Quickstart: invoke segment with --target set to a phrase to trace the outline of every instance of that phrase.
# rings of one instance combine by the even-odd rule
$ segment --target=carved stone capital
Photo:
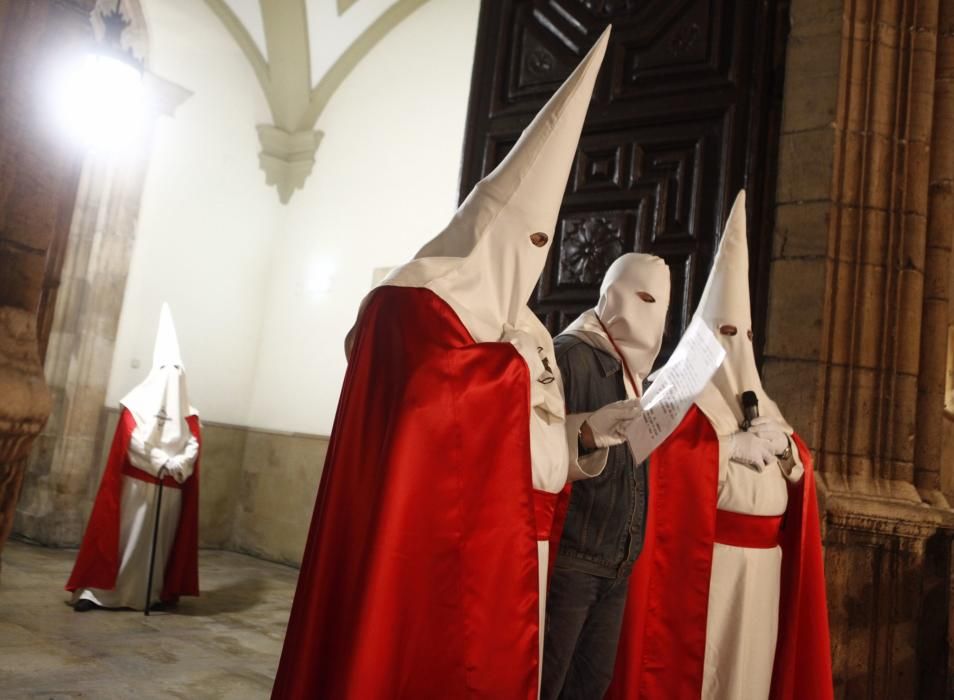
[[[315,163],[315,155],[323,134],[317,130],[306,130],[291,133],[271,125],[259,125],[257,129],[262,147],[259,157],[260,166],[265,173],[267,184],[276,187],[282,204],[287,203],[295,190],[302,188]]]

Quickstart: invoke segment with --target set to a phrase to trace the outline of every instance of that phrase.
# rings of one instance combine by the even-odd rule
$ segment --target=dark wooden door
[[[610,263],[626,251],[650,252],[666,259],[672,271],[673,289],[663,357],[668,356],[701,295],[724,222],[737,190],[747,187],[754,323],[757,338],[764,316],[776,155],[788,3],[705,0],[483,0],[480,17],[461,180],[461,198],[504,157],[530,119],[574,68],[609,22],[614,28],[571,174],[549,261],[531,305],[554,333],[597,300],[600,281]]]

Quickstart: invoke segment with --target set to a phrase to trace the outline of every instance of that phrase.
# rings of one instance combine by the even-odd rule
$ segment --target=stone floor
[[[201,597],[185,599],[171,612],[154,612],[148,617],[134,611],[93,611],[78,615],[67,604],[68,594],[62,589],[75,559],[75,550],[48,549],[10,540],[4,549],[0,586],[0,699],[5,700],[24,698],[80,698],[144,700],[150,698],[268,698],[278,660],[298,571],[231,552],[200,551]]]

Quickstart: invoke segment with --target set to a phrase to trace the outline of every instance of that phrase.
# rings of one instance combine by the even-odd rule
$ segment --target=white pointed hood
[[[582,62],[534,118],[503,161],[473,189],[444,230],[420,250],[413,261],[393,272],[381,284],[426,287],[441,296],[455,311],[477,342],[493,342],[500,339],[504,326],[535,325],[537,331],[549,336],[526,306],[545,264],[570,170],[599,68],[608,44],[610,29],[606,29]],[[530,240],[534,233],[545,233],[546,242],[538,246]]]
[[[705,288],[695,315],[710,327],[726,351],[726,358],[696,402],[720,436],[737,432],[743,419],[741,404],[741,392],[752,390],[758,395],[760,415],[774,417],[785,423],[784,418],[775,403],[765,393],[757,370],[751,336],[751,314],[748,275],[748,250],[746,232],[745,194],[744,189],[738,195],[732,208]],[[736,328],[736,333],[730,336],[730,327]]]
[[[174,324],[168,304],[164,303],[161,309],[151,371],[145,380],[126,395],[119,403],[131,412],[136,421],[136,436],[149,447],[157,447],[171,455],[180,454],[192,435],[185,418],[191,415],[197,415],[197,411],[189,404],[185,375]]]
[[[670,296],[670,271],[664,260],[651,254],[629,253],[616,259],[606,272],[600,290],[600,297],[596,307],[585,312],[567,327],[564,333],[581,337],[584,341],[614,357],[622,363],[627,395],[632,398],[641,394],[641,383],[649,374],[661,348]]]

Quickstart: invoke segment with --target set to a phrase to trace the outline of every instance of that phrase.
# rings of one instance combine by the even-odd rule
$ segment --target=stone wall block
[[[837,206],[850,209],[860,210],[863,203],[863,191],[864,173],[868,167],[866,151],[867,146],[866,138],[861,132],[855,131],[839,133],[840,140],[836,147],[844,150],[844,156],[838,161],[839,169],[832,171],[841,175],[833,185],[837,197],[835,201]],[[845,226],[839,226],[839,232],[841,236],[851,235],[844,232]],[[848,212],[841,211],[841,217],[847,216]]]
[[[896,257],[892,262],[895,268],[904,271],[913,271],[923,278],[927,241],[927,220],[925,214],[908,211],[900,215],[902,229],[901,234],[902,238]],[[925,192],[928,184],[924,182]]]
[[[831,129],[825,128],[780,136],[779,159],[787,165],[779,171],[778,202],[815,201],[824,199],[829,196],[831,184],[831,175],[829,156],[835,139]]]
[[[769,295],[779,312],[768,320],[765,350],[767,354],[799,359],[813,359],[819,356],[819,339],[822,321],[825,285],[824,269],[811,260],[779,260],[776,265],[771,279]]]
[[[846,452],[847,448],[846,442],[847,434],[843,429],[848,403],[848,388],[851,377],[846,367],[842,366],[829,366],[826,377],[823,424],[823,431],[818,448],[828,453],[837,454],[842,454]]]
[[[904,212],[922,216],[926,215],[928,208],[928,198],[930,186],[930,144],[925,142],[908,142],[906,151],[907,160],[906,164],[907,174],[906,180],[903,184],[904,190]]]
[[[913,462],[914,456],[914,441],[916,432],[917,376],[896,375],[894,380],[896,384],[891,421],[889,427],[892,438],[891,450],[888,457],[901,462]]]
[[[830,302],[828,309],[828,317],[846,324],[850,323],[850,319],[854,318],[858,305],[856,298],[856,271],[853,267],[843,264],[833,264],[832,268],[828,291]],[[833,365],[840,366],[847,365],[852,352],[853,344],[853,328],[831,336],[826,349]]]
[[[898,145],[893,139],[877,134],[871,134],[865,138],[864,166],[859,205],[891,211],[894,204],[894,182],[897,177],[897,167],[899,162]]]
[[[838,87],[838,65],[842,44],[840,33],[836,32],[808,35],[798,35],[794,33],[789,40],[786,61],[790,69],[791,79],[785,79],[785,101],[792,106],[784,112],[781,132],[794,132],[830,126],[835,119]]]
[[[775,232],[773,238],[773,258],[822,258],[827,254],[828,240],[827,232],[830,225],[830,201],[780,204],[775,211]]]
[[[857,274],[861,283],[854,291],[853,297],[854,305],[853,314],[847,321],[842,332],[847,333],[849,328],[854,327],[855,345],[849,349],[850,356],[845,358],[846,363],[865,368],[885,368],[882,342],[885,331],[885,320],[894,312],[894,303],[886,298],[887,284],[884,267],[879,265],[862,265],[855,268],[846,270],[846,274]]]
[[[810,2],[796,2],[791,5],[790,16],[791,36],[795,38],[831,34],[841,37],[843,21],[843,3],[835,0],[814,0]],[[791,63],[787,64],[791,70]]]
[[[859,244],[868,235],[867,228],[858,225],[859,220],[868,214],[854,205],[842,203],[836,204],[832,203],[831,225],[828,231],[830,256],[836,265],[843,261],[853,261],[856,257]]]
[[[919,270],[906,269],[901,271],[899,278],[900,290],[900,306],[904,311],[898,319],[898,342],[897,357],[895,366],[898,372],[915,377],[918,372],[920,360],[920,343],[923,307],[923,275]]]
[[[817,364],[810,361],[782,360],[768,356],[763,363],[761,374],[763,385],[768,395],[774,398],[785,397],[778,405],[788,421],[809,445],[817,445],[819,433],[815,411],[818,398],[817,392],[818,382],[806,381],[806,376],[812,376],[818,373]]]
[[[874,445],[878,443],[880,436],[880,420],[885,412],[883,385],[885,375],[879,371],[855,366],[841,369],[850,377],[850,383],[846,398],[846,411],[843,415],[833,414],[833,418],[838,421],[847,437],[845,444],[849,455],[872,455]]]
[[[865,208],[861,214],[860,234],[863,240],[860,249],[851,251],[842,259],[847,263],[852,264],[856,261],[860,261],[864,265],[871,265],[876,266],[884,264],[888,247],[891,214],[883,209]],[[853,222],[846,222],[847,226]]]

